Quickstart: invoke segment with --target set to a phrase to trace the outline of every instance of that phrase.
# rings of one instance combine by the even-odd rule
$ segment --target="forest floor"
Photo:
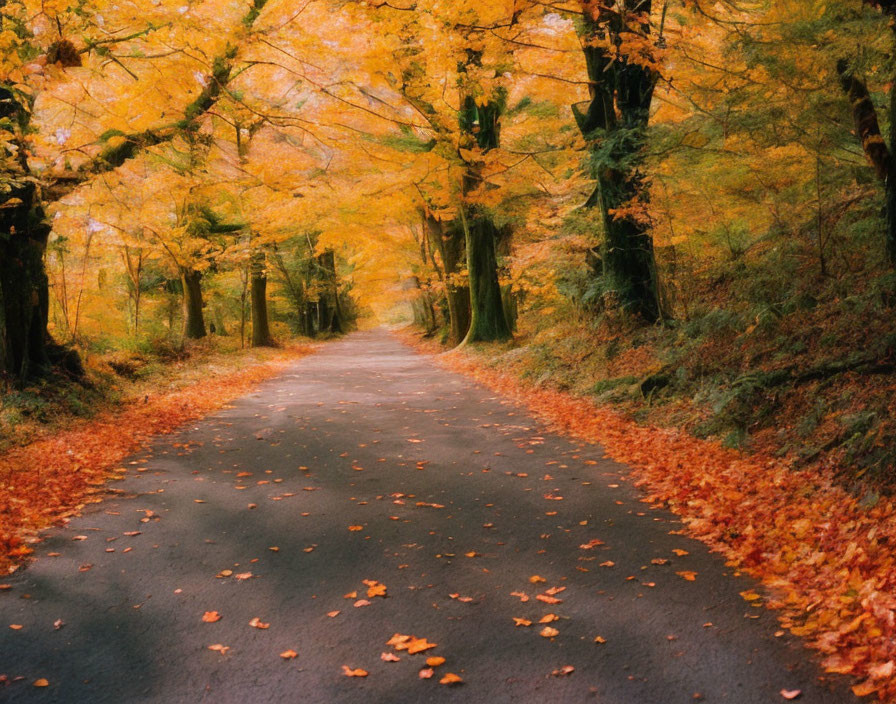
[[[29,544],[38,532],[75,515],[87,504],[98,501],[107,493],[106,483],[123,475],[122,460],[157,435],[167,433],[226,404],[282,370],[290,362],[313,351],[309,344],[250,350],[221,350],[209,343],[197,344],[164,365],[137,355],[121,355],[103,360],[88,371],[87,383],[39,384],[0,396],[0,426],[6,433],[0,435],[0,567],[3,573],[34,550]]]
[[[626,407],[595,401],[594,395],[557,390],[548,373],[537,379],[524,373],[527,350],[474,345],[442,354],[437,358],[444,367],[471,376],[497,392],[521,402],[552,429],[603,446],[610,457],[631,467],[635,485],[646,491],[644,502],[671,510],[682,518],[689,534],[726,556],[728,565],[761,580],[767,589],[765,604],[777,611],[781,625],[824,655],[823,666],[829,673],[849,673],[863,680],[852,688],[860,696],[877,693],[883,701],[896,701],[896,564],[891,547],[896,541],[896,498],[876,494],[856,496],[842,485],[839,473],[818,463],[796,466],[789,457],[778,457],[753,447],[750,453],[725,447],[721,441],[697,438],[682,427],[653,427],[625,412]],[[444,349],[432,340],[406,330],[401,337],[421,350],[436,353]]]
[[[683,522],[633,485],[629,468],[603,456],[602,447],[553,432],[511,396],[499,395],[421,356],[383,332],[366,332],[328,345],[209,418],[191,423],[128,459],[115,492],[37,544],[29,566],[9,576],[0,591],[0,697],[12,702],[225,702],[264,701],[346,702],[583,702],[683,704],[697,700],[751,704],[795,699],[830,704],[855,701],[843,676],[825,675],[799,639],[781,629],[756,583],[687,534]],[[563,398],[540,407],[526,397],[541,417]]]

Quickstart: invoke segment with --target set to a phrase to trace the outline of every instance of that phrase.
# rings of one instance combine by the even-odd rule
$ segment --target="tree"
[[[650,40],[652,3],[648,0],[589,0],[582,3],[581,31],[591,97],[586,109],[576,109],[577,124],[589,145],[592,174],[598,185],[584,207],[599,210],[602,233],[600,276],[606,281],[606,290],[612,294],[622,308],[653,322],[662,315],[648,211],[649,185],[642,168],[653,95],[659,73],[655,53],[655,44]]]

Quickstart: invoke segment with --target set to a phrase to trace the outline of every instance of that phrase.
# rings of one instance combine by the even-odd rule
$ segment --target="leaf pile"
[[[185,423],[202,417],[232,400],[247,393],[256,385],[274,376],[295,358],[309,353],[312,348],[292,348],[284,358],[245,367],[241,371],[216,375],[210,372],[203,381],[169,392],[147,397],[145,402],[135,401],[119,411],[103,413],[86,423],[0,455],[0,569],[9,568],[17,560],[33,552],[25,541],[34,534],[78,513],[85,504],[99,501],[106,481],[116,476],[115,464],[145,445],[153,436],[171,433]]]
[[[780,622],[823,654],[826,671],[852,675],[863,681],[852,689],[859,697],[876,693],[881,701],[896,702],[896,554],[896,499],[886,498],[863,503],[835,484],[833,473],[814,468],[797,470],[777,459],[760,456],[746,457],[715,442],[700,440],[679,430],[644,427],[590,401],[557,391],[535,388],[510,375],[487,369],[470,354],[455,352],[438,358],[448,368],[472,377],[497,392],[520,402],[558,431],[602,445],[613,459],[631,465],[636,484],[649,494],[642,501],[664,505],[683,518],[690,534],[728,557],[729,563],[762,581],[771,595],[765,605],[780,610]]]

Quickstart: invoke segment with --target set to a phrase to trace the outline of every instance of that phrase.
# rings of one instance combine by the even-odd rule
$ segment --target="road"
[[[354,334],[329,345],[228,408],[157,442],[125,463],[128,473],[105,502],[91,507],[39,546],[33,564],[4,581],[12,587],[0,593],[0,672],[11,681],[0,689],[0,702],[270,702],[400,704],[411,702],[595,702],[617,704],[683,704],[696,701],[753,704],[784,701],[780,690],[803,690],[799,702],[855,702],[844,682],[821,681],[816,658],[795,639],[780,632],[772,612],[743,600],[740,593],[757,587],[685,534],[675,516],[647,505],[625,479],[627,468],[603,457],[602,449],[550,433],[520,407],[439,366],[377,330]],[[416,637],[412,644],[437,646],[414,655],[386,644],[396,634]],[[427,680],[419,676],[432,656],[446,658]],[[343,667],[368,671],[367,677],[346,677]],[[447,672],[459,676],[464,684],[440,684]],[[206,612],[216,612],[219,621],[203,622]]]

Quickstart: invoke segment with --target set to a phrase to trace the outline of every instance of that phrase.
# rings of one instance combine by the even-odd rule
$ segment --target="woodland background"
[[[896,219],[895,2],[586,0],[581,2],[500,1],[136,0],[131,2],[3,0],[0,4],[0,427],[6,446],[63,417],[89,415],[148,379],[163,379],[179,367],[218,362],[245,347],[338,334],[358,324],[415,322],[426,336],[447,346],[488,342],[488,361],[546,386],[574,391],[623,409],[641,422],[678,426],[732,446],[831,469],[868,501],[892,486],[896,451],[894,394]]]

